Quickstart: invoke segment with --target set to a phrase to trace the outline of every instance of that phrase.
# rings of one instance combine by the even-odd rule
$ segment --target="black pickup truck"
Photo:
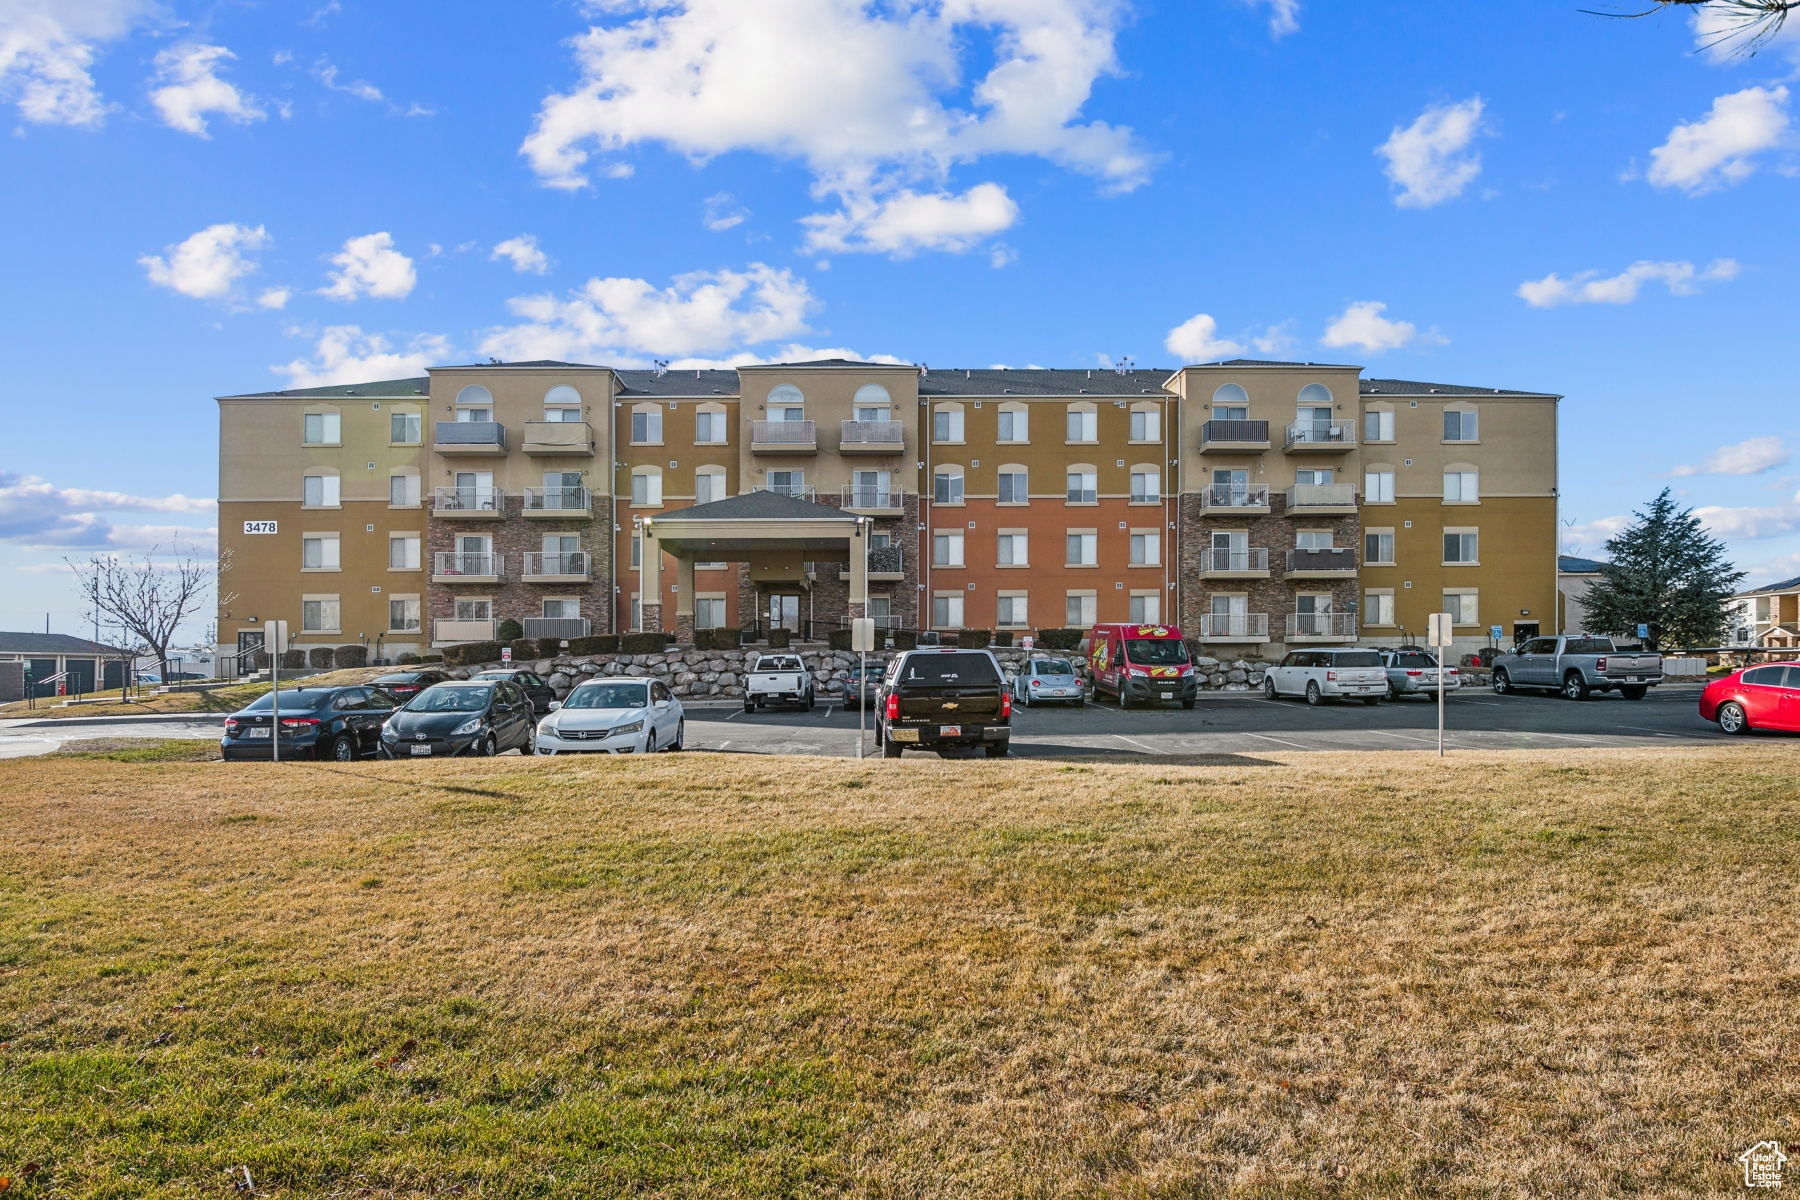
[[[939,751],[955,747],[983,747],[989,757],[1006,757],[1010,742],[1011,697],[996,659],[989,651],[945,648],[907,651],[898,655],[890,664],[877,696],[876,738],[885,758],[898,758],[907,747]]]

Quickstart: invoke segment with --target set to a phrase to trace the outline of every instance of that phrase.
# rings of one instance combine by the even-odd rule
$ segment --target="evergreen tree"
[[[1634,638],[1640,623],[1649,627],[1649,647],[1717,645],[1727,623],[1723,606],[1745,574],[1732,568],[1723,543],[1707,534],[1691,510],[1679,510],[1666,487],[1629,527],[1605,544],[1610,561],[1601,567],[1600,576],[1583,601],[1591,632]]]

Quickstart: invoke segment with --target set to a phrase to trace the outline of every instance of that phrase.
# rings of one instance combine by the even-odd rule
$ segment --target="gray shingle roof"
[[[1738,594],[1743,595],[1751,595],[1800,590],[1800,576],[1780,582],[1753,589]]]
[[[558,360],[523,360],[514,362],[481,362],[466,364],[450,364],[429,368],[431,370],[466,370],[503,367],[546,368],[610,369],[603,365],[565,362]]]
[[[1561,398],[1552,393],[1541,393],[1512,389],[1475,387],[1463,385],[1421,382],[1391,379],[1362,379],[1358,384],[1362,395],[1453,395],[1481,396],[1504,395]]]
[[[1570,555],[1563,555],[1558,557],[1558,572],[1566,574],[1597,574],[1604,564],[1596,560]]]
[[[619,370],[615,372],[623,386],[619,398],[642,397],[736,397],[739,392],[739,378],[735,370],[686,370],[672,369],[660,375],[652,370]]]
[[[1312,362],[1299,362],[1268,360],[1254,360],[1241,358],[1195,365],[1204,366],[1302,368],[1307,367],[1321,367],[1339,369],[1361,369],[1352,364],[1339,364]]]
[[[1070,397],[1082,395],[1117,398],[1136,397],[1168,398],[1173,395],[1161,386],[1173,373],[1166,369],[1135,369],[1123,374],[1108,368],[1091,369],[933,369],[922,375],[919,382],[920,397],[986,397],[1010,395],[1025,397]]]
[[[654,518],[657,523],[693,520],[802,520],[840,520],[853,523],[858,519],[833,507],[818,504],[773,492],[754,492],[659,514]]]
[[[59,655],[98,655],[117,656],[124,652],[115,648],[68,635],[35,633],[0,632],[0,653]]]
[[[325,387],[258,392],[221,396],[216,399],[283,398],[289,399],[362,398],[409,398],[426,394],[429,388],[429,379],[425,377],[334,385]]]

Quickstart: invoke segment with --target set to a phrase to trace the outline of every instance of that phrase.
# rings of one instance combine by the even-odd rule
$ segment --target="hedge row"
[[[742,630],[738,628],[715,628],[711,629],[696,630],[694,637],[694,645],[697,650],[735,650],[742,646]]]

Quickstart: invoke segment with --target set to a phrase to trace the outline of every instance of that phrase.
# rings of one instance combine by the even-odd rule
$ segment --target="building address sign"
[[[278,522],[274,520],[258,520],[252,521],[248,520],[243,523],[245,535],[270,534],[276,534]]]

